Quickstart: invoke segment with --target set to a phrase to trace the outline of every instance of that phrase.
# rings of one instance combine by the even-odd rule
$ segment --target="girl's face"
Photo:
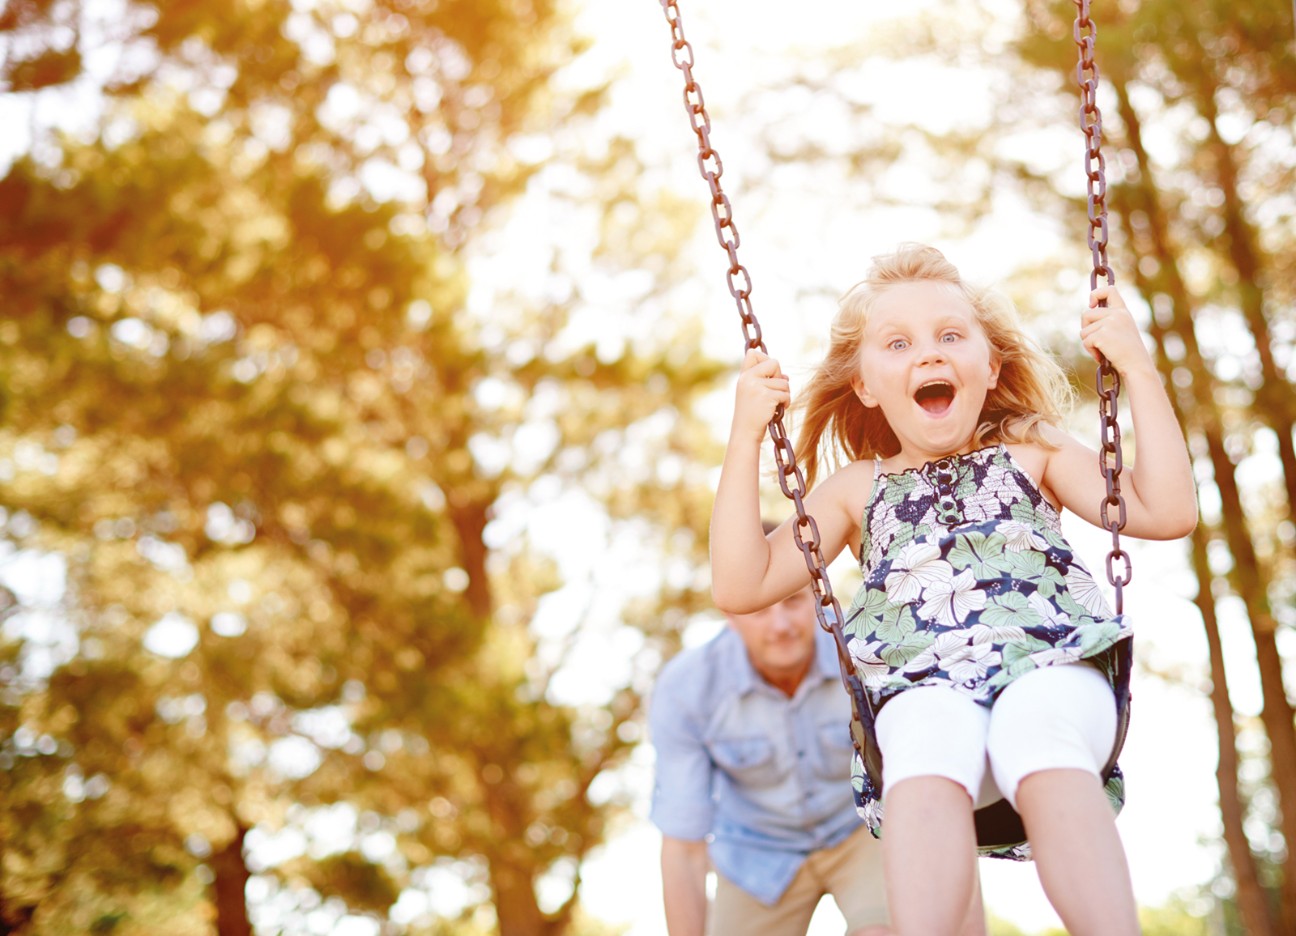
[[[888,286],[876,297],[866,321],[852,387],[866,406],[879,407],[901,443],[901,459],[910,467],[965,450],[971,444],[988,391],[996,386],[1000,363],[976,317],[975,310],[955,285],[935,281],[920,280]]]

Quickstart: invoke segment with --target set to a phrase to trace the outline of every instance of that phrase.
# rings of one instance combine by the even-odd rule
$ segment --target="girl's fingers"
[[[777,360],[763,355],[760,359],[749,359],[745,361],[741,373],[750,373],[757,377],[767,378],[782,376]]]
[[[1124,301],[1114,285],[1102,284],[1090,292],[1089,304],[1091,308],[1097,307],[1100,300],[1106,300],[1109,308],[1126,308]]]

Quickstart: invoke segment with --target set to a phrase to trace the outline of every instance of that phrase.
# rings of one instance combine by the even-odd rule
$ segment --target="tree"
[[[576,918],[580,866],[624,798],[610,775],[630,749],[645,676],[701,595],[696,569],[708,500],[694,457],[708,443],[690,403],[719,373],[679,326],[655,276],[616,296],[660,315],[657,330],[595,345],[582,332],[596,302],[583,296],[563,244],[553,243],[544,289],[497,289],[490,309],[472,306],[469,276],[514,198],[530,186],[583,211],[574,230],[593,229],[593,263],[619,268],[636,193],[566,192],[544,176],[548,133],[596,107],[597,88],[556,94],[551,78],[581,47],[552,3],[369,4],[131,4],[109,25],[96,4],[8,3],[0,14],[7,91],[54,101],[74,85],[92,90],[88,130],[63,135],[43,126],[0,183],[0,282],[11,301],[1,331],[5,537],[17,557],[52,561],[67,581],[55,598],[19,608],[5,648],[1,916],[12,932],[137,931],[248,933],[254,925],[294,932],[293,906],[387,920],[396,897],[446,862],[486,884],[488,911],[504,934],[564,933]],[[600,601],[555,641],[530,628],[563,579],[517,517],[561,496],[612,545],[634,536],[643,568],[629,607]],[[637,660],[600,699],[567,704],[552,685],[585,628],[625,635],[642,626]],[[615,141],[602,156],[604,178],[634,177],[634,153]],[[539,882],[566,876],[570,895],[556,907],[541,906]],[[666,231],[638,266],[663,271],[672,248]],[[341,846],[311,841],[328,818],[343,829]],[[265,859],[272,838],[301,843],[286,859]],[[57,634],[54,654],[41,644],[42,620]]]

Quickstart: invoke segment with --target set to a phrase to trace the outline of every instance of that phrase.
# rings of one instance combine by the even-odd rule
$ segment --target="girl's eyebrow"
[[[978,323],[974,317],[970,317],[951,312],[943,315],[936,321],[937,328],[947,328],[952,326],[967,329],[976,327]]]
[[[907,331],[909,327],[909,321],[904,318],[897,318],[893,316],[880,322],[875,318],[871,318],[865,321],[864,328],[864,333],[880,333],[900,331]]]

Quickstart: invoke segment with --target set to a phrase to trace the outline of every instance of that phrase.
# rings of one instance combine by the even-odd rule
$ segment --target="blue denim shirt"
[[[711,862],[719,872],[766,905],[776,904],[810,853],[838,844],[859,827],[850,781],[851,755],[849,700],[841,681],[831,634],[817,631],[817,660],[791,699],[765,681],[754,671],[738,633],[728,626],[710,642],[677,655],[660,671],[650,705],[650,731],[656,754],[656,775],[650,819],[664,835],[685,840],[708,839]]]

